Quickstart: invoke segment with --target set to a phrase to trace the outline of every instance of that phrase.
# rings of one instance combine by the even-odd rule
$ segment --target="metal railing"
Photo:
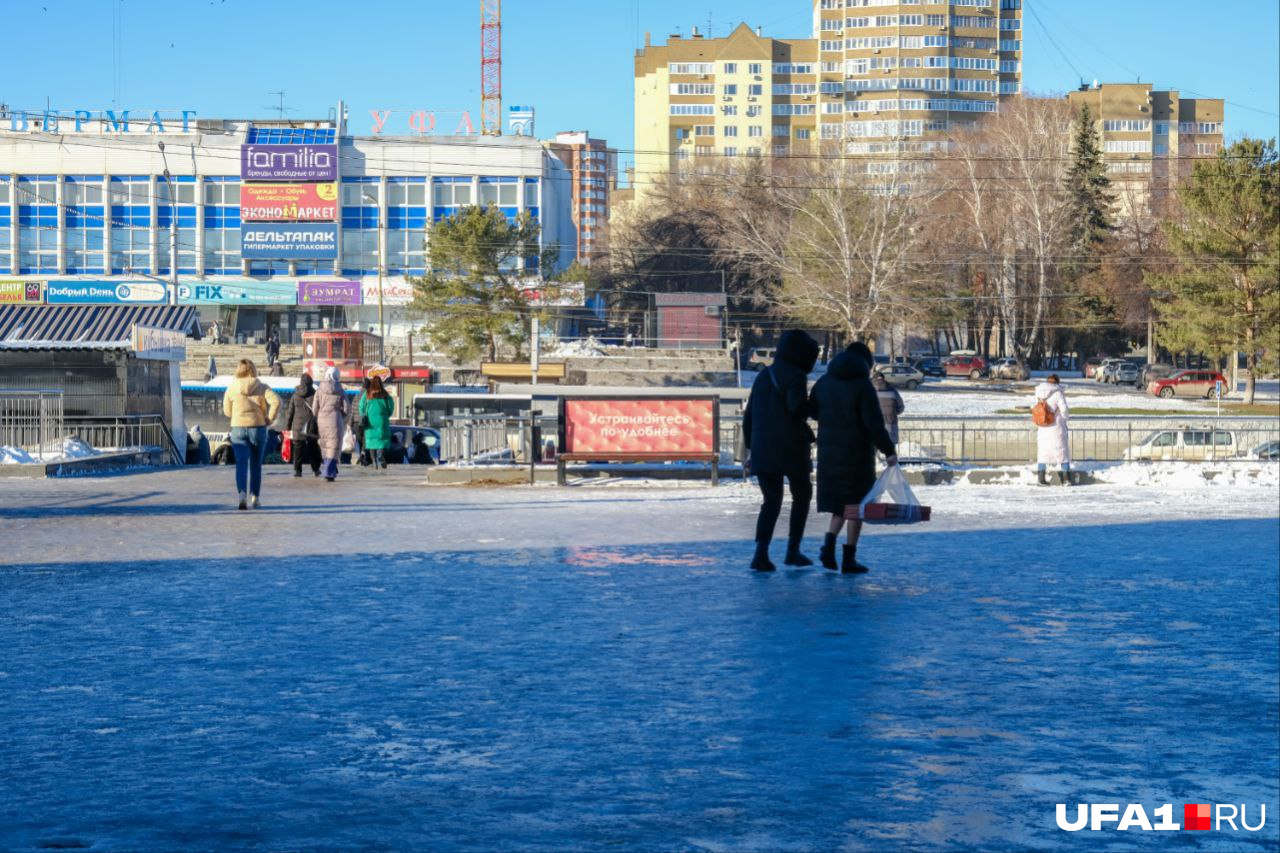
[[[22,450],[41,461],[61,455],[62,441],[65,431],[64,399],[61,391],[28,389],[14,390],[0,389],[0,446],[7,446]]]
[[[171,464],[180,465],[185,463],[185,450],[179,449],[162,417],[158,415],[119,415],[115,416],[74,416],[65,418],[66,432],[79,438],[98,451],[118,451],[151,448],[158,448],[168,456]]]
[[[1174,427],[1128,422],[1117,426],[1071,426],[1068,430],[1072,459],[1077,462],[1167,461],[1219,461],[1247,458],[1251,450],[1265,443],[1280,440],[1280,423],[1273,427],[1239,426],[1224,423],[1192,424]],[[1037,427],[994,426],[982,423],[936,426],[905,422],[900,423],[899,455],[903,460],[934,462],[955,465],[1010,465],[1034,463],[1037,458]]]
[[[541,458],[541,435],[555,436],[554,418],[549,419],[550,431],[546,431],[543,418],[529,413],[519,415],[491,414],[444,416],[441,432],[441,460],[450,463],[483,464],[521,464],[534,462]]]

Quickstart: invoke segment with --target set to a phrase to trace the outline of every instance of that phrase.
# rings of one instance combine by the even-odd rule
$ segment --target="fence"
[[[185,462],[185,450],[178,448],[167,426],[160,415],[121,415],[117,416],[74,416],[65,418],[65,431],[80,438],[96,450],[103,451],[115,451],[138,448],[159,448],[169,456],[172,463],[180,465]]]
[[[64,400],[61,391],[24,389],[20,390],[0,390],[0,446],[8,446],[24,450],[41,461],[59,456],[65,431]]]
[[[1216,461],[1247,458],[1253,449],[1265,443],[1280,440],[1280,423],[1269,427],[1233,424],[1225,420],[1216,424],[1172,426],[1130,421],[1114,426],[1087,425],[1071,426],[1068,432],[1072,458],[1076,462],[1162,461]],[[900,425],[899,455],[904,460],[966,465],[974,464],[1007,465],[1035,463],[1037,456],[1037,427],[1031,426],[995,425],[985,422],[936,425],[904,420]]]
[[[501,414],[484,414],[444,416],[441,434],[441,460],[452,463],[484,464],[489,463],[529,463],[541,458],[541,434],[555,435],[554,418],[546,419],[527,413],[516,416]],[[545,419],[551,426],[548,432],[544,424]]]

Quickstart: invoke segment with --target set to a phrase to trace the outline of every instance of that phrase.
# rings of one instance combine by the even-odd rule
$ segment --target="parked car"
[[[1237,447],[1234,434],[1227,430],[1200,428],[1181,428],[1153,432],[1136,445],[1125,450],[1123,456],[1126,461],[1202,461],[1228,458],[1236,455]]]
[[[1098,367],[1095,371],[1093,377],[1095,381],[1102,382],[1111,382],[1113,371],[1121,364],[1125,363],[1124,359],[1116,358],[1106,358]]]
[[[990,366],[990,376],[994,379],[1004,379],[1018,381],[1024,381],[1030,378],[1030,371],[1024,365],[1020,365],[1016,359],[1007,357],[995,360]]]
[[[1138,367],[1131,362],[1126,361],[1115,365],[1109,375],[1109,380],[1114,384],[1131,384],[1137,387],[1141,387],[1141,373]]]
[[[774,362],[773,361],[776,354],[776,349],[771,347],[757,347],[749,350],[745,366],[746,369],[753,369],[757,372],[761,372]]]
[[[915,390],[923,382],[925,377],[924,373],[905,363],[896,363],[887,365],[877,365],[873,372],[880,375],[893,387],[900,387],[910,390]]]
[[[947,375],[941,359],[932,357],[917,360],[913,366],[927,377],[944,377]]]
[[[1083,378],[1094,378],[1095,372],[1102,363],[1104,359],[1101,357],[1091,357],[1084,360],[1082,371]]]
[[[1273,461],[1280,460],[1280,441],[1267,441],[1251,449],[1248,453],[1248,457],[1263,460],[1269,460]]]
[[[1197,397],[1206,398],[1214,396],[1220,382],[1223,389],[1224,396],[1229,393],[1226,379],[1218,372],[1189,370],[1175,372],[1164,378],[1155,380],[1149,387],[1150,393],[1163,398],[1180,397]]]
[[[1176,368],[1168,364],[1145,364],[1140,370],[1140,379],[1141,387],[1146,388],[1150,386],[1152,382],[1166,377],[1175,372]]]
[[[978,380],[988,373],[987,363],[980,357],[975,355],[952,355],[943,361],[943,366],[948,377],[967,377],[972,380]]]

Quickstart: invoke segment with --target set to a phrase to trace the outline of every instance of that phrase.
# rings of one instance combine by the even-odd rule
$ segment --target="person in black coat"
[[[803,331],[792,330],[781,335],[773,364],[759,374],[753,384],[743,419],[743,434],[750,451],[750,466],[764,498],[758,517],[755,537],[756,549],[750,568],[760,571],[772,571],[777,568],[769,559],[768,550],[781,509],[785,479],[789,485],[792,499],[788,544],[785,560],[786,565],[808,566],[813,564],[800,550],[812,495],[811,449],[815,436],[808,424],[807,375],[813,370],[819,351],[819,344]]]
[[[818,422],[818,511],[833,514],[820,554],[820,560],[825,568],[836,570],[835,544],[844,520],[845,507],[861,503],[876,482],[875,453],[877,449],[884,453],[890,466],[897,464],[896,448],[886,429],[877,394],[870,380],[871,353],[864,344],[854,343],[830,363],[826,375],[815,384],[810,399],[810,407]],[[861,573],[869,570],[857,561],[857,547],[862,525],[861,520],[849,520],[847,541],[839,568],[846,573]]]
[[[292,458],[295,477],[301,477],[303,464],[309,464],[315,477],[320,474],[321,460],[318,423],[315,412],[315,395],[314,382],[310,374],[303,374],[300,383],[289,400],[284,419],[285,434],[292,442]]]

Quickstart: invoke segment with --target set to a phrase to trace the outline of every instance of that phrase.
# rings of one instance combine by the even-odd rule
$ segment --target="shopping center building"
[[[192,111],[143,114],[83,111],[0,115],[0,302],[43,302],[47,304],[197,304],[206,324],[218,318],[225,333],[254,340],[277,328],[284,342],[297,341],[303,329],[345,326],[377,332],[379,305],[392,342],[415,324],[405,309],[413,295],[411,279],[424,273],[431,225],[469,205],[497,206],[511,220],[527,212],[541,225],[542,248],[557,247],[556,269],[540,270],[536,251],[517,263],[531,281],[569,265],[579,252],[571,207],[572,181],[569,169],[538,140],[524,135],[479,136],[464,121],[456,135],[429,135],[436,118],[413,113],[398,128],[384,118],[370,136],[349,135],[342,105],[333,118],[320,120],[206,120]],[[171,290],[175,216],[178,294]]]

